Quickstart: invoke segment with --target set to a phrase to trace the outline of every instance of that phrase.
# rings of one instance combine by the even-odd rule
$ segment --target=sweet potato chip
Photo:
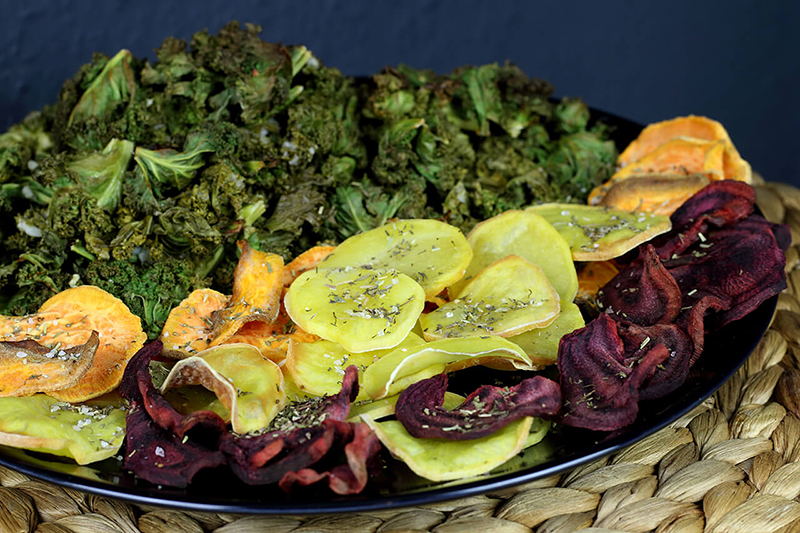
[[[214,392],[224,406],[230,411],[233,430],[241,434],[264,429],[286,404],[286,396],[283,385],[283,375],[277,364],[262,356],[258,349],[248,344],[227,344],[205,350],[192,357],[182,360],[175,364],[159,391],[163,394],[168,390],[188,385],[201,385]]]
[[[568,243],[545,219],[536,213],[510,210],[476,225],[466,238],[473,250],[473,257],[468,267],[464,278],[448,287],[448,294],[452,300],[458,297],[468,282],[480,271],[491,264],[510,255],[516,255],[540,267],[563,302],[573,302],[578,287],[577,276]]]
[[[199,289],[194,291],[176,307],[171,310],[165,323],[161,336],[164,347],[162,354],[169,357],[180,359],[191,356],[205,349],[211,344],[212,320],[213,313],[220,311],[226,307],[229,298],[221,293],[212,289]]]
[[[257,348],[263,356],[280,365],[287,357],[290,341],[301,342],[315,342],[321,338],[305,331],[291,321],[285,313],[280,313],[275,324],[268,324],[254,321],[245,324],[231,337],[223,344],[242,343],[249,344]]]
[[[631,164],[654,150],[667,141],[679,137],[686,137],[708,141],[730,141],[729,135],[720,122],[701,116],[689,115],[651,124],[645,127],[636,139],[628,145],[618,158],[618,164],[623,165]]]
[[[560,311],[559,296],[553,288],[541,268],[518,256],[510,255],[491,264],[476,274],[460,292],[458,299],[447,303],[429,313],[421,315],[419,320],[426,340],[454,337],[465,337],[491,334],[503,337],[509,337],[532,329],[545,327],[556,319]]]
[[[523,447],[529,435],[533,417],[526,417],[515,421],[489,436],[473,440],[451,441],[435,438],[415,438],[408,433],[399,421],[376,422],[366,415],[362,418],[375,433],[386,448],[396,457],[405,462],[412,471],[421,477],[434,481],[443,481],[459,479],[485,474],[515,456]]]
[[[454,338],[438,340],[408,348],[401,347],[387,354],[367,368],[363,376],[363,388],[372,399],[379,399],[391,394],[393,384],[403,379],[413,377],[415,382],[449,370],[461,369],[491,361],[506,361],[517,369],[530,369],[532,365],[529,357],[514,343],[497,336],[484,337]],[[405,386],[412,384],[407,382]]]
[[[628,178],[636,175],[657,174],[689,175],[695,173],[703,173],[713,181],[724,179],[723,158],[727,143],[723,141],[706,141],[701,139],[677,137],[667,141],[642,157],[618,170],[611,178],[611,182]]]
[[[349,352],[339,344],[329,341],[322,340],[315,342],[304,343],[300,342],[290,342],[289,352],[283,368],[292,378],[295,384],[305,393],[316,396],[335,394],[340,390],[346,367],[354,364],[359,370],[359,376],[363,375],[365,369],[385,355],[398,348],[409,348],[423,344],[423,339],[411,332],[397,347],[381,350],[358,353]],[[365,392],[361,391],[356,401],[364,400],[368,398]]]
[[[45,347],[32,340],[27,340],[16,342],[0,342],[0,396],[24,396],[39,392],[55,391],[73,386],[86,374],[92,365],[99,343],[99,336],[93,331],[87,342],[79,346],[63,349]]]
[[[381,270],[392,269],[408,276],[421,285],[427,298],[436,296],[445,288],[459,280],[463,275],[472,258],[472,251],[464,236],[458,228],[437,220],[427,219],[399,220],[346,239],[321,263],[319,267],[356,267]]]
[[[293,321],[304,330],[328,340],[339,343],[348,351],[361,352],[390,348],[398,345],[408,334],[415,325],[425,303],[425,294],[423,288],[409,277],[394,270],[379,270],[350,267],[320,268],[302,274],[289,288],[284,301],[287,312]]]
[[[645,175],[614,182],[607,189],[602,197],[597,202],[598,206],[606,207],[629,211],[633,210],[647,212],[658,215],[669,216],[686,201],[710,182],[707,175],[696,173],[687,176],[677,175]]]
[[[234,273],[233,289],[231,298],[227,306],[213,315],[212,341],[210,347],[222,344],[235,334],[244,324],[253,321],[273,323],[278,316],[283,285],[283,259],[278,255],[259,251],[251,248],[245,240],[237,242],[242,252]]]
[[[302,253],[284,267],[283,276],[283,283],[284,287],[288,287],[298,277],[305,272],[315,267],[335,250],[335,247],[329,246],[315,246]]]
[[[561,408],[562,402],[559,385],[543,376],[528,377],[512,387],[482,386],[467,397],[462,404],[452,410],[442,406],[448,382],[446,373],[434,377],[412,384],[400,394],[395,409],[395,417],[412,436],[419,438],[438,438],[455,441],[476,439],[488,436],[516,420],[529,416],[546,418],[555,416]]]
[[[121,300],[94,286],[81,286],[60,292],[45,302],[36,314],[24,317],[0,317],[0,339],[11,341],[34,340],[44,346],[61,349],[85,344],[95,330],[99,338],[99,344],[91,367],[76,385],[47,393],[60,400],[75,403],[99,396],[117,387],[122,377],[126,363],[144,343],[146,336],[141,326],[141,320],[130,311]]]
[[[602,261],[619,257],[654,237],[670,230],[671,223],[668,217],[643,212],[644,208],[638,212],[634,212],[588,205],[560,204],[549,203],[530,207],[526,210],[539,214],[549,222],[569,244],[574,261]]]
[[[112,406],[99,407],[91,404],[77,405],[61,402],[42,393],[22,398],[0,398],[0,444],[72,458],[81,465],[103,460],[116,454],[124,440],[126,411]]]
[[[508,338],[512,342],[522,348],[530,358],[533,366],[541,368],[556,363],[559,343],[563,336],[585,325],[580,309],[573,302],[561,303],[561,310],[559,316],[550,324],[542,328],[536,328]]]
[[[579,267],[578,274],[579,289],[577,295],[577,299],[587,301],[591,301],[595,298],[602,287],[618,274],[619,268],[614,261],[601,261],[597,262],[589,262]]]

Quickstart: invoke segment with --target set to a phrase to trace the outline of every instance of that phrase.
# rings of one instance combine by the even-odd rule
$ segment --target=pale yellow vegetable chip
[[[517,256],[512,255],[499,260],[483,269],[464,287],[458,299],[447,303],[429,313],[421,315],[420,321],[426,340],[454,337],[464,337],[488,334],[509,337],[536,328],[542,328],[553,322],[560,312],[559,298],[541,268]]]
[[[346,350],[357,353],[390,348],[398,345],[408,334],[414,326],[424,306],[425,294],[421,286],[404,274],[391,270],[384,271],[350,267],[320,268],[303,273],[292,283],[286,294],[284,302],[287,312],[293,321],[304,330],[325,339],[341,344]]]
[[[602,261],[621,256],[645,242],[671,229],[671,222],[668,216],[639,212],[631,212],[598,206],[550,203],[530,207],[526,210],[539,214],[549,222],[568,243],[575,261]]]
[[[284,389],[283,374],[277,365],[261,355],[257,348],[247,344],[228,344],[204,350],[195,356],[177,362],[170,372],[161,387],[162,394],[171,388],[176,388],[188,385],[201,385],[214,392],[222,404],[230,411],[233,431],[242,434],[259,430],[267,426],[286,404],[286,394]]]
[[[472,258],[472,251],[460,229],[440,221],[429,219],[411,220],[399,220],[349,238],[343,242],[318,265],[322,267],[342,267],[351,266],[382,270],[393,269],[410,277],[422,286],[427,298],[432,298],[462,277]]]
[[[563,302],[573,301],[578,287],[577,276],[569,246],[562,236],[542,217],[536,213],[510,210],[478,224],[469,234],[467,239],[473,251],[473,258],[468,267],[464,278],[447,289],[451,300],[458,298],[466,285],[476,274],[491,264],[510,255],[517,255],[540,267]]]
[[[530,330],[507,339],[522,348],[531,359],[534,366],[541,367],[556,363],[560,339],[565,335],[585,325],[580,309],[572,302],[562,304],[560,315],[552,323],[545,327]]]

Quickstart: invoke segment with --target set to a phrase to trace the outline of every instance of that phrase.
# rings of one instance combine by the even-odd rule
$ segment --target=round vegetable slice
[[[489,334],[507,337],[535,328],[541,328],[553,322],[560,312],[559,297],[540,268],[520,257],[512,255],[497,261],[479,272],[466,286],[457,300],[447,303],[433,311],[421,316],[420,320],[426,340],[432,340],[451,337],[464,337]]]
[[[135,316],[122,301],[105,291],[93,286],[84,285],[62,291],[46,301],[35,315],[23,317],[0,317],[0,339],[7,341],[20,341],[31,339],[45,346],[62,349],[83,344],[89,339],[93,331],[97,332],[99,343],[92,365],[76,385],[47,393],[60,400],[75,403],[97,397],[117,387],[121,381],[126,363],[143,345],[146,339],[139,317]]]
[[[618,257],[624,254],[656,236],[671,230],[671,223],[669,217],[650,213],[624,211],[605,207],[569,204],[558,204],[550,203],[530,207],[526,210],[540,215],[551,224],[568,243],[575,261],[602,261]]]
[[[506,361],[515,368],[526,369],[531,368],[531,360],[520,347],[505,339],[495,336],[454,338],[434,341],[409,348],[401,347],[387,354],[367,368],[363,376],[363,388],[372,399],[379,399],[393,393],[393,385],[404,380],[405,386],[447,370],[461,369],[487,362]]]
[[[262,355],[276,363],[281,364],[286,358],[290,341],[303,342],[313,342],[319,340],[318,336],[305,332],[290,321],[287,315],[285,321],[281,320],[282,314],[274,325],[255,321],[244,324],[233,336],[226,340],[224,344],[237,343],[249,344],[259,349]]]
[[[192,356],[207,348],[211,342],[212,314],[225,308],[229,298],[220,292],[210,289],[199,289],[194,291],[176,307],[171,310],[165,323],[161,337],[164,347],[162,354],[169,357],[180,359]]]
[[[406,275],[393,270],[383,271],[362,268],[344,267],[340,268],[319,268],[302,274],[289,288],[284,301],[287,312],[292,320],[305,331],[342,345],[346,350],[357,353],[394,347],[407,337],[419,317],[424,306],[425,294],[421,286]]]
[[[433,297],[462,277],[472,258],[472,251],[466,239],[459,229],[443,222],[430,219],[400,220],[348,238],[320,263],[320,267],[338,267],[353,266],[380,270],[393,269],[410,277],[422,286],[428,299]]]
[[[74,405],[59,401],[47,395],[37,394],[32,396],[0,398],[0,444],[72,458],[79,464],[84,465],[111,457],[117,453],[124,439],[127,410],[110,406]]]
[[[420,476],[433,481],[443,481],[466,478],[483,474],[502,464],[522,450],[529,436],[533,418],[525,417],[510,424],[488,436],[473,440],[451,441],[435,438],[415,438],[408,433],[399,421],[374,422],[367,414],[361,417],[376,434],[382,443],[393,455],[406,463],[413,472]]]
[[[237,343],[210,348],[194,356],[177,362],[160,388],[162,394],[171,388],[200,384],[214,392],[224,406],[230,411],[233,431],[242,434],[259,430],[267,426],[286,404],[286,394],[284,390],[283,375],[277,364],[262,356],[258,349],[248,344]]]
[[[458,298],[466,285],[478,272],[498,260],[511,255],[517,255],[540,267],[563,302],[573,301],[578,288],[577,277],[569,245],[559,233],[542,217],[535,213],[514,210],[510,210],[478,224],[468,235],[467,239],[473,251],[473,257],[467,269],[465,277],[447,288],[451,300]]]
[[[562,304],[560,314],[552,323],[545,327],[527,331],[509,338],[510,341],[522,348],[531,359],[534,366],[541,367],[556,363],[560,339],[565,335],[585,325],[580,309],[572,302]]]
[[[304,392],[315,396],[332,395],[340,391],[342,381],[346,368],[351,365],[358,367],[360,379],[365,369],[382,357],[396,348],[392,348],[358,353],[352,353],[337,343],[323,340],[315,342],[290,342],[287,358],[283,367],[292,378],[295,384]],[[424,343],[423,339],[412,333],[407,336],[398,346],[407,348],[416,346]],[[357,397],[357,401],[368,399],[368,395],[362,390]]]

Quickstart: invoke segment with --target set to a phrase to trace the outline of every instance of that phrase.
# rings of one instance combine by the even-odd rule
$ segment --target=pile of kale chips
[[[551,85],[529,78],[513,65],[458,68],[447,76],[407,67],[388,68],[369,78],[352,78],[324,65],[303,46],[286,47],[261,41],[257,27],[232,22],[215,35],[199,32],[189,42],[168,37],[157,51],[156,63],[138,59],[125,50],[111,58],[98,54],[63,85],[57,103],[35,112],[0,136],[0,314],[30,314],[54,293],[79,284],[94,284],[121,298],[142,320],[150,338],[157,336],[170,310],[196,288],[206,286],[229,292],[237,255],[236,240],[247,239],[254,248],[281,254],[287,260],[317,243],[334,243],[393,218],[438,217],[467,231],[477,222],[503,211],[541,201],[583,201],[591,188],[611,176],[617,154],[602,125],[587,129],[589,111],[579,99],[550,103]]]

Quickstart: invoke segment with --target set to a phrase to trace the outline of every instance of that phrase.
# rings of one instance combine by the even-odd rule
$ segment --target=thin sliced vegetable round
[[[466,285],[476,274],[491,264],[510,255],[517,255],[538,266],[542,269],[562,301],[568,302],[573,301],[578,287],[577,276],[569,245],[559,233],[542,217],[536,213],[511,210],[477,224],[466,238],[473,250],[473,257],[463,279],[451,285],[447,290],[451,300],[458,298]]]
[[[671,223],[669,217],[650,213],[625,211],[606,207],[569,204],[555,204],[551,203],[529,207],[527,211],[539,214],[549,222],[568,243],[575,261],[602,261],[621,256],[646,241],[671,229]]]
[[[509,256],[495,262],[481,271],[468,283],[457,300],[447,303],[433,311],[421,316],[420,320],[426,340],[454,337],[464,337],[488,334],[509,337],[532,329],[545,327],[557,318],[560,311],[559,298],[541,268],[517,256]]]
[[[425,293],[421,286],[409,277],[396,271],[380,271],[361,268],[343,267],[339,268],[320,268],[306,272],[296,279],[287,291],[284,303],[288,314],[299,327],[322,338],[342,345],[346,350],[357,353],[390,348],[398,345],[408,334],[415,325],[425,304]]]
[[[126,410],[110,406],[72,405],[43,394],[37,394],[29,397],[12,397],[0,398],[0,444],[72,458],[79,464],[83,465],[102,460],[115,455],[121,446],[125,436]]]
[[[422,379],[424,373],[435,375],[445,370],[461,369],[487,362],[508,362],[513,368],[526,369],[531,368],[531,360],[520,347],[505,339],[495,336],[443,339],[408,348],[399,348],[384,356],[367,368],[363,376],[363,388],[372,399],[379,399],[391,394],[393,385],[403,380],[405,387]],[[413,381],[408,379],[413,376]]]
[[[533,417],[526,417],[511,423],[495,433],[479,439],[456,441],[451,441],[435,438],[415,438],[408,433],[399,421],[376,422],[367,415],[363,419],[377,435],[383,445],[394,455],[406,463],[413,472],[420,476],[433,481],[443,481],[466,478],[483,474],[502,464],[522,450],[529,436]]]
[[[509,338],[510,341],[521,347],[531,359],[534,366],[540,367],[556,363],[560,339],[565,335],[585,325],[580,309],[572,302],[562,304],[560,315],[550,324],[543,328],[533,329]]]
[[[237,343],[224,345],[208,349],[195,356],[177,362],[161,387],[162,394],[169,389],[190,385],[201,385],[214,392],[224,406],[230,411],[233,430],[238,433],[246,433],[265,428],[286,404],[286,394],[284,388],[283,375],[277,364],[262,356],[258,349],[248,344]]]
[[[422,286],[428,298],[435,296],[448,286],[459,280],[464,274],[472,258],[472,251],[466,239],[459,229],[443,222],[430,219],[400,220],[348,238],[320,263],[320,267],[337,267],[354,266],[380,270],[393,269],[410,277]]]
[[[305,393],[316,396],[333,395],[340,391],[345,370],[349,365],[356,365],[359,369],[359,382],[365,369],[385,355],[399,347],[410,348],[424,343],[423,339],[414,333],[410,333],[397,347],[381,350],[377,350],[359,353],[352,353],[343,348],[340,344],[325,340],[314,342],[290,342],[288,353],[283,368],[291,377],[294,383]],[[366,400],[368,397],[365,391],[361,390],[356,401]]]

